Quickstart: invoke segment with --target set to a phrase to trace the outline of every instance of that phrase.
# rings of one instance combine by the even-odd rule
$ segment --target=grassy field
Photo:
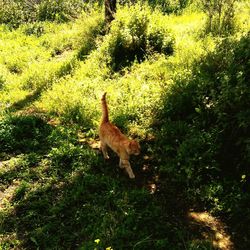
[[[100,6],[93,6],[67,22],[47,21],[26,22],[12,28],[6,24],[0,24],[0,249],[107,249],[248,249],[250,245],[248,226],[250,221],[249,169],[250,159],[249,115],[250,9],[247,1],[239,1],[235,7],[234,30],[230,33],[216,35],[206,31],[207,19],[206,14],[194,4],[177,13],[166,14],[159,9],[152,9],[146,5],[118,6],[116,17],[108,29],[105,25],[103,10]],[[111,119],[124,133],[140,142],[142,149],[140,156],[132,157],[131,161],[136,177],[133,181],[118,166],[118,157],[111,152],[111,160],[105,161],[99,151],[98,126],[101,114],[100,96],[106,90]]]

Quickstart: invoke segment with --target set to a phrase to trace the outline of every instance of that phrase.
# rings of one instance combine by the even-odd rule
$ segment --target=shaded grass
[[[146,155],[145,159],[131,161],[134,167],[137,178],[136,182],[130,180],[118,167],[118,159],[113,153],[110,161],[106,162],[102,159],[101,155],[86,144],[79,143],[77,135],[78,128],[61,126],[54,127],[44,124],[47,132],[43,132],[38,117],[24,116],[12,118],[16,127],[20,131],[21,127],[28,134],[11,134],[16,138],[4,143],[12,143],[12,147],[7,147],[6,153],[1,155],[2,160],[0,171],[1,182],[0,191],[5,193],[5,199],[1,201],[0,221],[1,229],[1,247],[5,249],[16,247],[30,249],[34,248],[53,249],[59,247],[74,249],[93,249],[96,245],[95,240],[100,239],[99,246],[103,248],[111,246],[115,249],[146,249],[151,248],[164,249],[168,247],[172,249],[180,249],[191,240],[188,230],[189,225],[186,220],[187,205],[184,198],[175,186],[167,187],[172,191],[167,194],[157,191],[154,195],[150,193],[149,184],[154,183],[155,160],[150,157],[150,141],[142,143],[142,155]],[[147,164],[148,168],[145,173],[143,167]],[[37,147],[33,148],[34,142],[38,142]],[[24,143],[22,152],[19,148]],[[39,138],[40,133],[44,136]]]
[[[49,88],[60,79],[68,75],[73,74],[74,70],[78,67],[79,61],[83,56],[88,54],[91,50],[95,48],[95,39],[102,31],[103,23],[103,19],[98,11],[85,14],[75,22],[64,24],[55,24],[47,22],[42,22],[31,24],[25,24],[21,26],[17,30],[11,31],[3,24],[1,27],[3,41],[0,45],[1,54],[0,59],[1,70],[0,74],[1,78],[1,91],[0,96],[1,102],[4,108],[18,102],[24,104],[33,94]],[[37,30],[41,30],[38,37]]]

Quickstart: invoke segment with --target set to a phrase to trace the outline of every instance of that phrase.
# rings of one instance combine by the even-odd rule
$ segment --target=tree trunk
[[[105,19],[107,24],[109,24],[113,19],[114,21],[114,15],[116,12],[116,0],[105,0]]]

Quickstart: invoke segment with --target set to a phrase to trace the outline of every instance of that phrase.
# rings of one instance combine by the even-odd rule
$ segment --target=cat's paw
[[[120,164],[119,163],[119,167],[122,169],[126,168],[125,167],[124,165]]]
[[[134,174],[130,174],[129,177],[131,179],[135,179],[135,175]]]

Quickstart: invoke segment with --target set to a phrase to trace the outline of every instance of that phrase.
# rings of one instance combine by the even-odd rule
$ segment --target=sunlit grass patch
[[[250,30],[250,21],[249,17],[250,13],[250,3],[247,1],[241,1],[237,2],[236,0],[235,6],[236,4],[235,18],[236,32],[242,33],[243,32],[249,32]]]
[[[2,41],[0,44],[1,53],[0,56],[0,63],[5,64],[10,72],[13,73],[21,74],[25,68],[33,62],[36,61],[47,59],[51,56],[43,47],[39,46],[39,40],[35,37],[27,36],[23,34],[21,30],[17,30],[12,32],[10,31],[5,31],[2,36]]]
[[[99,44],[97,50],[90,53],[83,62],[79,63],[79,66],[73,76],[59,81],[48,91],[43,94],[41,100],[38,105],[68,121],[77,121],[87,126],[97,126],[99,121],[100,113],[100,96],[104,91],[108,91],[108,98],[111,117],[118,125],[134,134],[138,133],[143,137],[152,122],[152,115],[153,109],[157,109],[162,91],[169,82],[173,82],[173,77],[180,72],[191,65],[193,61],[200,57],[205,51],[202,41],[198,41],[192,37],[192,32],[197,32],[198,37],[202,24],[193,16],[176,17],[177,21],[173,21],[169,22],[170,17],[165,17],[157,12],[152,13],[153,18],[149,25],[153,30],[154,24],[159,23],[163,29],[178,30],[177,25],[184,20],[183,27],[188,23],[190,29],[183,29],[183,31],[175,34],[175,38],[179,42],[175,45],[176,49],[174,56],[166,57],[158,55],[148,55],[148,59],[144,62],[140,64],[135,62],[131,69],[124,68],[121,73],[114,73],[110,64],[110,56],[108,51],[104,50],[108,45],[113,46],[109,41],[109,36],[103,37],[103,43]],[[184,35],[187,42],[181,42]],[[125,9],[125,16],[129,10]],[[120,12],[121,20],[124,18]],[[176,69],[177,64],[180,68]],[[147,11],[144,15],[148,15]]]
[[[229,249],[234,249],[233,243],[230,236],[225,230],[225,225],[219,220],[207,212],[189,212],[188,215],[189,218],[204,226],[209,228],[209,231],[208,231],[204,233],[205,237],[213,239],[211,240],[212,242],[214,247],[220,249],[226,249],[231,250]]]
[[[6,30],[2,36],[2,42],[0,45],[0,63],[4,66],[2,70],[2,81],[1,102],[4,106],[6,105],[10,106],[15,103],[22,100],[33,91],[36,91],[40,88],[48,87],[55,79],[69,73],[74,66],[71,54],[67,54],[67,56],[62,59],[58,60],[58,58],[52,59],[52,52],[43,46],[39,37],[26,34],[22,31],[26,29],[23,26],[13,32]],[[49,25],[44,25],[46,29]],[[55,32],[52,36],[56,37]],[[58,42],[63,39],[57,39]]]
[[[188,13],[190,12],[184,12],[184,13],[180,15],[176,15],[172,14],[168,16],[165,16],[163,20],[164,20],[175,34],[180,34],[176,36],[178,37],[179,36],[180,38],[184,36],[191,35],[195,37],[197,35],[201,32],[204,26],[204,14],[201,12],[196,11],[198,12],[194,12]]]
[[[28,24],[20,26],[20,28],[12,32],[2,26],[4,32],[2,36],[3,38],[0,48],[2,51],[0,54],[0,63],[4,66],[1,72],[0,85],[3,90],[0,95],[2,107],[11,106],[16,103],[24,103],[25,99],[31,100],[28,96],[37,95],[37,98],[31,98],[34,100],[38,99],[41,92],[51,86],[60,78],[72,73],[74,69],[78,64],[78,58],[88,53],[95,45],[95,38],[102,30],[102,18],[99,12],[94,12],[91,14],[82,14],[82,17],[76,23],[60,24],[55,24],[47,22],[41,22],[34,24]]]
[[[165,57],[156,56],[141,64],[134,65],[129,71],[124,72],[124,76],[114,75],[113,79],[103,79],[100,75],[96,79],[94,75],[84,76],[85,67],[88,62],[78,69],[73,77],[69,77],[53,85],[51,89],[43,94],[41,100],[36,104],[52,113],[56,114],[69,121],[77,121],[84,126],[93,126],[97,128],[101,114],[100,97],[106,91],[108,94],[108,103],[110,111],[110,117],[117,125],[126,130],[128,129],[134,135],[140,127],[145,132],[152,122],[152,112],[159,107],[160,99],[162,90],[170,79],[167,76],[165,65],[166,61]],[[140,131],[140,136],[145,137]]]

